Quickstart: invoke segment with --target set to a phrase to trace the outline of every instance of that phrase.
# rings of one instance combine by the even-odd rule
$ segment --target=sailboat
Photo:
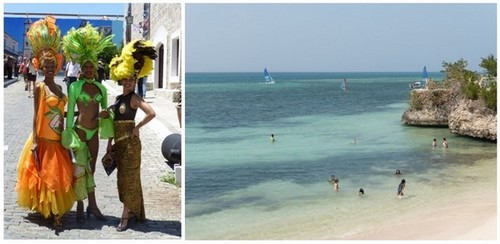
[[[426,87],[426,85],[428,81],[428,76],[426,68],[426,66],[424,66],[422,76],[422,82],[418,81],[413,83],[408,86],[413,89],[417,89]]]
[[[343,83],[342,81],[340,87],[342,91],[347,91],[347,80],[348,79],[344,78]]]
[[[269,73],[266,67],[264,70],[264,77],[266,81],[267,84],[274,84],[275,82],[271,75]]]
[[[428,80],[428,76],[426,68],[426,66],[424,66],[423,71],[423,75],[422,79],[423,83],[423,87],[425,87],[427,84]]]

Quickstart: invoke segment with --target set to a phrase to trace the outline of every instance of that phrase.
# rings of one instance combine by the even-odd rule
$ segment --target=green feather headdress
[[[121,80],[126,79],[132,77],[140,78],[148,75],[152,72],[153,68],[153,61],[157,56],[152,41],[136,40],[127,44],[122,50],[120,57],[116,57],[112,59],[109,66],[110,68],[110,78],[120,83]]]
[[[112,39],[114,35],[110,35],[105,37],[97,31],[97,28],[92,27],[91,24],[87,24],[87,25],[78,29],[71,28],[63,38],[63,51],[66,58],[70,59],[79,64],[83,66],[87,62],[91,62],[96,68],[98,64],[98,55],[102,50],[108,46],[112,45]]]

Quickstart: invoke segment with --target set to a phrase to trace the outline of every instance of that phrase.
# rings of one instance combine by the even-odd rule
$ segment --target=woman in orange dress
[[[34,105],[33,130],[26,142],[19,159],[16,189],[18,193],[18,205],[38,212],[45,218],[53,218],[54,227],[57,232],[62,230],[61,216],[71,210],[75,200],[75,195],[72,187],[73,175],[73,166],[70,160],[68,152],[61,144],[61,133],[63,129],[64,109],[67,99],[62,90],[61,86],[54,82],[54,78],[62,64],[62,55],[57,53],[60,43],[60,32],[55,23],[55,18],[48,16],[33,24],[27,34],[35,56],[35,64],[44,72],[44,80],[36,83],[34,93]]]

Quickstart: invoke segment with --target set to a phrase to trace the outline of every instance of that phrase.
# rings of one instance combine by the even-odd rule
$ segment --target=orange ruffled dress
[[[53,94],[45,87],[44,83],[40,83],[40,98],[36,123],[38,138],[37,152],[39,165],[35,164],[35,157],[31,149],[33,144],[33,135],[31,134],[27,140],[19,159],[17,181],[16,189],[18,193],[18,205],[40,213],[47,219],[52,215],[62,215],[71,210],[75,200],[75,195],[72,187],[73,175],[73,167],[67,150],[60,143],[61,138],[60,135],[63,128],[63,115],[64,107],[67,101],[67,96],[62,99]]]

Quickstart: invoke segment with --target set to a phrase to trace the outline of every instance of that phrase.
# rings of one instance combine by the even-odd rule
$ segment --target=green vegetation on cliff
[[[427,87],[428,90],[437,90],[446,89],[452,94],[460,95],[467,99],[474,100],[480,99],[484,101],[485,106],[490,109],[496,111],[497,105],[496,96],[496,70],[497,60],[492,54],[486,58],[482,58],[482,62],[479,66],[485,69],[487,75],[485,78],[476,72],[466,69],[468,64],[466,60],[461,59],[453,63],[443,62],[444,71],[446,75],[442,83],[437,83],[432,80],[428,82]],[[412,92],[409,99],[410,107],[417,110],[420,110],[424,108],[424,104],[431,98],[433,100],[432,104],[434,105],[443,103],[435,96],[443,94],[433,92],[432,97],[416,92]]]

